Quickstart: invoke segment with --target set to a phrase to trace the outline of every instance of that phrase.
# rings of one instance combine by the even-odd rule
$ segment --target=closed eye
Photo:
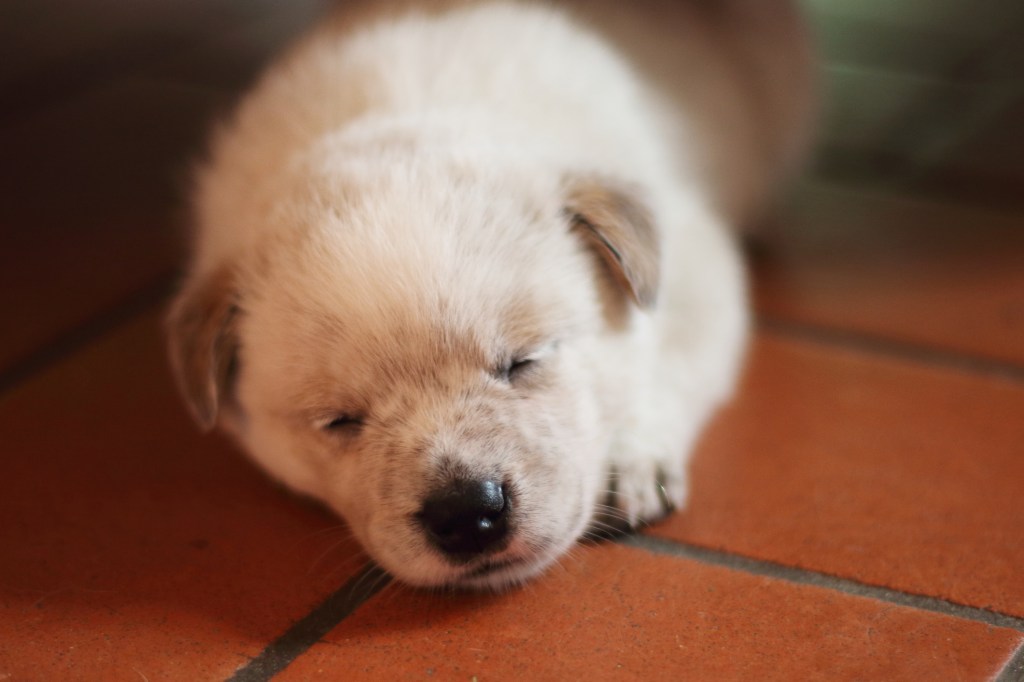
[[[328,432],[356,432],[363,426],[364,422],[363,418],[358,416],[345,414],[339,414],[328,420],[322,424],[322,429]]]
[[[503,363],[492,370],[492,375],[503,382],[511,384],[521,379],[530,379],[533,374],[538,371],[546,360],[560,345],[559,340],[554,340],[540,346],[535,346],[529,350],[522,350],[516,354],[508,357]]]
[[[513,359],[499,369],[498,375],[503,380],[510,383],[527,374],[536,366],[537,360],[533,358],[520,358]]]

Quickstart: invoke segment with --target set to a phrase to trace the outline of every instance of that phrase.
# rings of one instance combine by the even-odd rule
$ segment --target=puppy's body
[[[221,423],[273,476],[337,509],[374,558],[395,575],[413,584],[507,585],[540,572],[578,539],[607,501],[629,523],[656,518],[686,497],[685,454],[712,409],[728,395],[737,371],[747,326],[741,268],[724,223],[748,218],[800,143],[806,103],[768,96],[754,112],[742,75],[751,55],[727,47],[728,26],[743,30],[750,18],[720,5],[712,13],[652,1],[645,13],[623,12],[620,3],[579,2],[580,21],[558,10],[522,3],[430,3],[411,12],[399,6],[354,6],[302,44],[266,76],[218,138],[199,182],[197,243],[192,273],[171,317],[172,355],[189,400],[203,424]],[[795,22],[760,28],[788,42]]]

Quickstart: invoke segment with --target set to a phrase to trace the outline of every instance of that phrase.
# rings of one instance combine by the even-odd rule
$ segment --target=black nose
[[[474,480],[458,479],[429,495],[417,517],[423,524],[430,541],[450,558],[456,561],[468,561],[479,555],[500,549],[508,536],[510,501],[502,484],[492,480]]]

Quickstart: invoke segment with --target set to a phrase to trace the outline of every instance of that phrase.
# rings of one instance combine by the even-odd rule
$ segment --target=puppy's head
[[[172,359],[184,395],[201,425],[225,425],[265,469],[294,488],[324,501],[342,515],[373,558],[398,578],[415,585],[507,586],[524,580],[550,564],[585,532],[604,487],[604,458],[614,425],[607,397],[616,395],[629,372],[628,357],[607,357],[609,348],[628,345],[635,314],[653,302],[659,277],[657,235],[640,201],[629,191],[586,176],[466,168],[464,164],[410,161],[402,164],[354,165],[315,174],[282,198],[275,214],[288,225],[257,241],[255,249],[194,273],[176,302],[169,321]]]

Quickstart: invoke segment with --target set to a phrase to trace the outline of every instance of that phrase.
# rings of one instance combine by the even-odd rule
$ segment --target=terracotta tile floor
[[[692,469],[693,494],[688,508],[644,533],[614,542],[579,547],[546,577],[506,595],[434,594],[405,590],[371,567],[334,517],[272,485],[223,439],[199,436],[185,415],[166,371],[158,321],[182,251],[179,192],[209,116],[227,104],[263,59],[316,13],[313,0],[295,11],[228,1],[197,13],[226,30],[193,30],[181,20],[136,59],[97,58],[32,92],[0,119],[0,427],[0,680],[572,680],[1024,680],[1024,212],[813,181],[802,186],[752,258],[753,290],[759,321],[742,387],[701,441]],[[69,37],[65,51],[90,44],[81,35]],[[971,164],[985,163],[972,145]]]

